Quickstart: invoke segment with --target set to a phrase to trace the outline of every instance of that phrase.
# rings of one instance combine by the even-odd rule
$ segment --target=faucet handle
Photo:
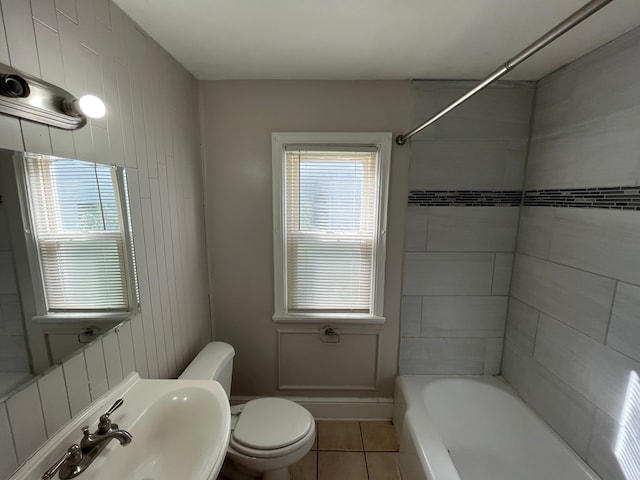
[[[68,449],[63,456],[58,459],[50,469],[45,472],[41,478],[41,480],[51,480],[54,476],[57,471],[65,464],[69,465],[71,467],[78,465],[82,459],[82,455],[80,447],[78,444],[72,444]]]
[[[104,434],[108,432],[111,428],[110,415],[116,410],[123,405],[124,402],[122,398],[116,401],[110,408],[107,412],[100,417],[98,427],[98,431],[100,434]]]
[[[113,412],[123,405],[124,401],[121,397],[120,399],[119,399],[115,402],[105,414],[106,416],[110,416]]]

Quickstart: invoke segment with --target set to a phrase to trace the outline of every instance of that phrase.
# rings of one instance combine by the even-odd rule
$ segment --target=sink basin
[[[111,418],[120,428],[132,433],[133,442],[124,448],[115,440],[111,441],[87,469],[76,478],[80,480],[105,480],[110,479],[133,480],[193,479],[212,480],[216,478],[224,460],[229,440],[230,428],[230,411],[228,399],[221,385],[214,381],[178,380],[144,380],[134,373],[121,384],[104,397],[87,408],[44,445],[11,479],[17,480],[37,479],[62,455],[69,445],[80,442],[81,436],[81,427],[87,423],[94,431],[98,417],[108,409],[115,400],[123,397],[124,405],[114,412]]]

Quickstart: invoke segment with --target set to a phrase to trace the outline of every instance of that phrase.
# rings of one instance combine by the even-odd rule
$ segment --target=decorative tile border
[[[522,191],[493,191],[471,190],[439,191],[410,190],[409,195],[408,204],[411,206],[520,206],[522,201]]]
[[[600,187],[577,189],[561,189],[533,190],[525,192],[524,203],[525,206],[545,206],[561,208],[600,208],[607,209],[640,210],[640,186],[631,186],[629,187]]]
[[[469,206],[544,206],[558,208],[591,208],[633,210],[640,210],[640,186],[630,186],[628,187],[599,187],[576,189],[558,189],[532,190],[524,192],[524,200],[522,191],[502,191],[460,190],[444,191],[410,190],[408,201],[409,206]]]

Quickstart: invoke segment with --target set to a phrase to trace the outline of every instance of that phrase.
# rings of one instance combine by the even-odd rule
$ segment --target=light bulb
[[[106,110],[105,104],[103,103],[101,99],[93,95],[84,95],[79,99],[78,104],[80,109],[87,117],[94,118],[101,118],[105,116]]]

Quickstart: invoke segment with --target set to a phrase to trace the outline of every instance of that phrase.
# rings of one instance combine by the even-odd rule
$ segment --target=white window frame
[[[279,133],[272,133],[272,167],[273,207],[274,279],[275,311],[272,319],[277,322],[317,321],[321,322],[367,324],[382,324],[386,321],[383,315],[387,233],[387,215],[392,138],[392,134],[388,132],[358,133]],[[334,147],[339,146],[350,146],[375,147],[378,151],[377,176],[378,180],[377,191],[378,220],[373,263],[372,296],[372,314],[338,312],[334,313],[304,313],[287,311],[287,262],[285,230],[286,194],[284,187],[286,171],[285,164],[285,149],[287,145],[305,145]]]
[[[32,212],[32,207],[27,183],[26,164],[26,156],[31,154],[15,153],[14,158],[14,168],[18,189],[22,220],[24,226],[25,242],[37,315],[32,318],[34,322],[58,327],[65,325],[87,320],[97,324],[104,323],[110,325],[114,322],[129,319],[135,316],[140,311],[139,296],[137,289],[138,278],[135,269],[134,254],[132,244],[130,218],[126,209],[127,202],[126,185],[123,168],[113,165],[117,169],[116,178],[117,192],[121,209],[120,213],[124,231],[125,240],[124,244],[126,259],[125,265],[128,282],[129,309],[116,311],[110,310],[82,311],[50,311],[47,304],[46,291]]]

